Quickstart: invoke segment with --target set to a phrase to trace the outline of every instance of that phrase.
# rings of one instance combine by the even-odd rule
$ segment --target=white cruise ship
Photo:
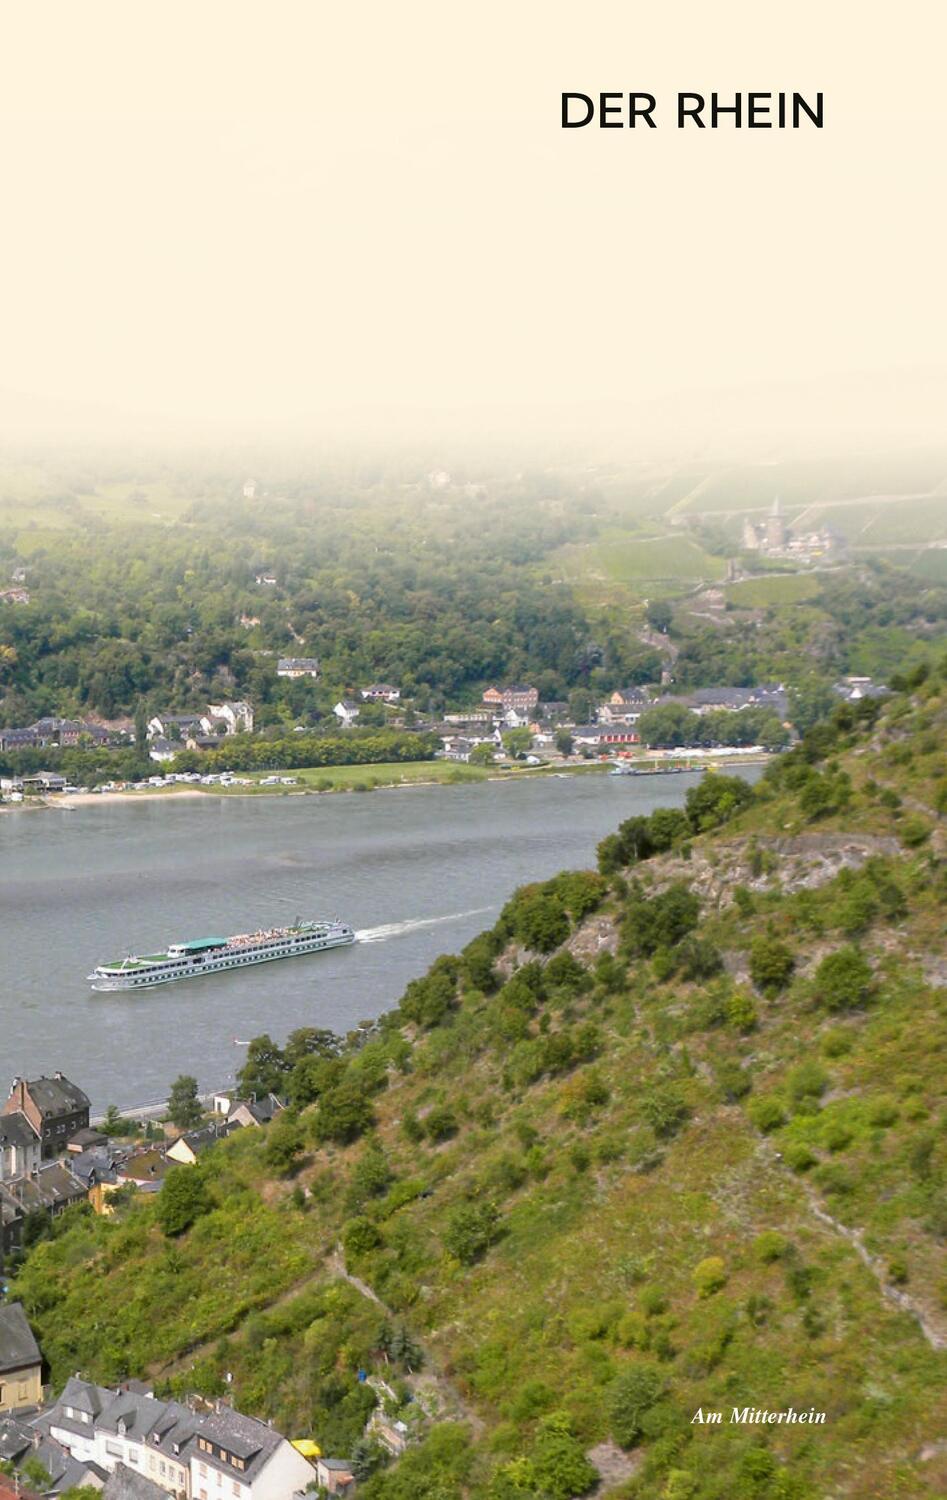
[[[356,935],[350,926],[337,920],[317,920],[223,938],[203,938],[172,944],[162,953],[132,956],[98,965],[88,977],[94,991],[124,990],[166,983],[233,968],[295,956],[353,943]]]

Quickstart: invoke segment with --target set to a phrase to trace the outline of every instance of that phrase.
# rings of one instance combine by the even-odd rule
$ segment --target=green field
[[[650,585],[689,584],[697,580],[716,581],[725,576],[726,560],[708,553],[686,534],[653,537],[636,536],[615,530],[603,533],[599,541],[587,546],[572,546],[561,550],[556,556],[564,578],[580,589],[610,585],[646,593]]]
[[[732,585],[726,591],[728,602],[741,607],[762,608],[769,606],[795,604],[814,598],[819,592],[822,585],[819,577],[809,574],[775,574],[770,576],[748,579]]]

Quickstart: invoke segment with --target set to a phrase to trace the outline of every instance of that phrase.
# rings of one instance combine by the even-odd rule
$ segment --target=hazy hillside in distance
[[[287,1056],[280,1037],[250,1050],[246,1082],[288,1091],[294,1112],[265,1131],[244,1130],[183,1172],[188,1190],[125,1206],[112,1221],[69,1212],[32,1252],[12,1288],[29,1312],[57,1382],[77,1368],[102,1381],[153,1375],[161,1392],[230,1392],[238,1405],[346,1454],[356,1446],[375,1397],[357,1370],[383,1375],[397,1415],[418,1428],[419,1446],[363,1483],[368,1500],[464,1494],[507,1500],[583,1495],[598,1482],[625,1500],[808,1500],[943,1495],[947,1330],[944,1061],[947,906],[947,660],[887,702],[842,708],[769,771],[755,789],[709,774],[679,811],[631,820],[599,847],[599,872],[571,873],[516,893],[493,928],[410,984],[397,1009],[337,1054],[322,1034],[299,1033]],[[693,1426],[694,1411],[737,1407],[826,1411],[825,1426]]]

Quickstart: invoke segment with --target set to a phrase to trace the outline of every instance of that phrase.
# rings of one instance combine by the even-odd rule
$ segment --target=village
[[[78,1489],[98,1490],[109,1500],[292,1500],[308,1492],[329,1495],[352,1492],[357,1479],[350,1457],[322,1453],[317,1434],[288,1439],[267,1423],[236,1411],[228,1401],[192,1395],[181,1401],[160,1399],[151,1380],[130,1378],[112,1390],[75,1374],[57,1396],[49,1390],[43,1356],[21,1304],[6,1300],[5,1272],[14,1269],[24,1249],[37,1242],[63,1214],[78,1207],[110,1218],[134,1194],[159,1194],[169,1171],[187,1169],[235,1131],[267,1127],[286,1107],[278,1096],[241,1098],[233,1091],[208,1096],[204,1117],[195,1128],[181,1129],[169,1123],[121,1121],[113,1111],[97,1125],[90,1122],[90,1102],[83,1090],[58,1071],[50,1077],[15,1080],[0,1110],[0,1500],[59,1497]],[[365,1425],[365,1441],[396,1458],[426,1430],[427,1414],[420,1399],[406,1405],[382,1376],[359,1371],[358,1379],[371,1387],[377,1400]],[[134,1138],[110,1133],[112,1119],[125,1130],[132,1123]]]
[[[432,736],[440,742],[434,758],[458,764],[547,766],[642,759],[651,765],[683,758],[695,760],[721,753],[739,757],[784,748],[794,735],[790,688],[781,682],[744,687],[722,686],[675,694],[670,681],[657,687],[635,685],[610,691],[596,703],[590,694],[580,695],[589,708],[587,721],[577,722],[574,702],[540,700],[538,688],[528,684],[489,685],[476,706],[455,708],[439,717],[422,716],[402,701],[399,687],[375,682],[333,704],[333,724],[343,733],[365,727],[363,709],[384,710],[384,727],[410,734]],[[24,798],[155,789],[177,786],[289,788],[297,785],[297,777],[276,772],[255,780],[227,767],[199,770],[199,756],[251,738],[265,746],[266,736],[254,731],[254,708],[246,701],[226,701],[197,712],[155,713],[147,720],[147,754],[155,770],[134,780],[111,779],[80,787],[55,770],[0,774],[0,800],[16,803]],[[0,730],[0,752],[40,748],[59,749],[91,744],[121,748],[134,744],[134,733],[125,725],[110,732],[92,723],[46,718],[24,728]],[[886,686],[866,676],[846,676],[832,686],[838,700],[848,702],[885,694]],[[279,660],[280,675],[319,677],[316,659],[287,658]],[[762,740],[756,735],[764,711],[767,734]],[[659,719],[655,712],[668,709],[677,717]],[[187,769],[176,769],[185,753]],[[312,732],[299,723],[297,734]]]

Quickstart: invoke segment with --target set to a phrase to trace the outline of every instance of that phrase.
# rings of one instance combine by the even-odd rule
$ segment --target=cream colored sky
[[[895,404],[917,371],[944,370],[944,7],[940,0],[783,0],[562,3],[558,0],[363,0],[357,4],[191,0],[4,3],[0,57],[0,180],[4,212],[1,388],[48,401],[90,403],[118,413],[205,422],[318,424],[339,410],[369,423],[380,408],[395,408],[409,425],[432,411],[589,412],[696,391],[885,374]],[[824,90],[824,131],[677,131],[672,106],[677,89]],[[632,88],[659,95],[659,130],[559,130],[559,91]]]

